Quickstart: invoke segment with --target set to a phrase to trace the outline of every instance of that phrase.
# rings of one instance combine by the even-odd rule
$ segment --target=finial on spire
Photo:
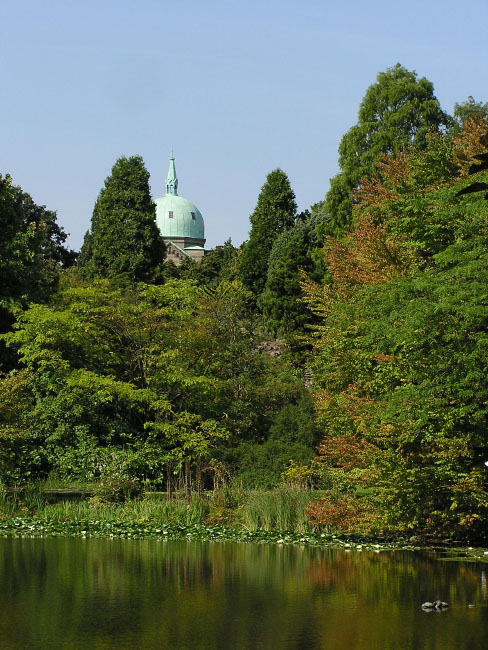
[[[170,159],[169,169],[166,181],[166,195],[177,195],[178,181],[176,174],[174,159],[173,150]]]

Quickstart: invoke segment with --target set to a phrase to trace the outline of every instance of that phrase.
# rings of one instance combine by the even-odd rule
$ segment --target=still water
[[[483,650],[488,648],[488,565],[439,561],[425,553],[401,552],[354,552],[269,545],[142,540],[56,539],[0,539],[0,650],[35,650],[170,649],[178,650],[253,649],[280,650]],[[450,603],[449,610],[438,613],[421,611],[421,602],[439,598]]]

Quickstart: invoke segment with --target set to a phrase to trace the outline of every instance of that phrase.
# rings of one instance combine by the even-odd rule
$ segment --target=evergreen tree
[[[270,253],[277,236],[294,225],[297,207],[294,194],[287,176],[282,170],[276,169],[269,174],[262,188],[254,211],[250,218],[251,228],[249,240],[244,244],[238,271],[244,285],[257,296],[263,291],[266,281]]]
[[[155,220],[155,205],[151,199],[149,185],[149,175],[140,156],[133,156],[129,158],[122,157],[117,160],[98,197],[93,212],[90,232],[86,234],[80,257],[80,267],[85,277],[116,277],[123,276],[134,282],[156,282],[160,277],[165,251],[165,246]]]
[[[350,224],[352,216],[352,190],[358,187],[362,178],[369,178],[376,172],[376,165],[382,158],[384,154],[391,155],[414,143],[421,148],[426,148],[428,133],[452,126],[452,119],[442,111],[439,103],[433,92],[433,84],[424,77],[418,79],[416,73],[406,69],[398,63],[392,68],[378,74],[376,83],[369,87],[359,109],[358,122],[343,137],[339,146],[339,165],[342,171],[332,179],[330,189],[326,197],[326,208],[334,226],[339,229]]]
[[[313,253],[320,246],[320,237],[317,226],[321,225],[326,217],[322,214],[311,215],[307,212],[298,217],[294,227],[282,233],[275,241],[271,251],[265,288],[259,299],[258,303],[270,331],[276,334],[283,334],[290,333],[302,328],[305,323],[310,321],[312,314],[306,305],[301,300],[300,271],[304,271],[317,281],[321,279],[321,269],[317,269]]]

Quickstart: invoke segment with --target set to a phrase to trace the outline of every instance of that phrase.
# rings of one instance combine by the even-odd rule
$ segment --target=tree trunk
[[[191,483],[190,465],[190,461],[185,461],[184,468],[184,480],[185,496],[185,500],[188,505],[191,499],[191,488],[190,481]]]
[[[167,499],[170,500],[172,499],[172,489],[173,487],[171,467],[170,463],[167,463],[166,467],[167,475]]]
[[[201,494],[203,490],[202,477],[202,467],[201,460],[199,457],[196,462],[195,478],[196,486],[197,493],[200,495]]]

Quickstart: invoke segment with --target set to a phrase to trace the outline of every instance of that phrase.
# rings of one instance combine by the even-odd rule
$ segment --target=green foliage
[[[311,487],[314,481],[314,469],[309,465],[299,465],[295,460],[290,460],[286,468],[281,475],[284,484],[297,488],[300,487]]]
[[[256,207],[250,218],[251,226],[249,241],[244,244],[238,268],[238,272],[243,284],[257,296],[263,291],[265,286],[270,254],[273,245],[278,235],[293,226],[297,209],[294,193],[291,188],[287,175],[277,168],[268,175],[259,195]]]
[[[329,239],[324,252],[332,275],[329,287],[306,285],[309,302],[322,323],[315,328],[314,351],[311,364],[317,386],[316,401],[320,423],[326,435],[320,448],[319,464],[328,496],[312,510],[315,522],[347,529],[378,526],[380,521],[393,529],[411,529],[432,535],[451,535],[470,540],[483,538],[488,516],[485,461],[488,457],[488,394],[486,358],[488,311],[486,287],[488,280],[488,258],[486,252],[488,205],[483,191],[464,194],[459,190],[476,181],[482,186],[488,172],[482,169],[469,176],[462,170],[473,168],[468,156],[460,158],[455,151],[471,151],[471,161],[478,151],[471,146],[474,122],[452,143],[437,136],[429,139],[430,149],[424,152],[417,150],[381,164],[382,179],[365,185],[359,194],[361,212],[352,231],[340,242]],[[456,155],[461,162],[457,174],[450,174]],[[358,490],[369,491],[363,509]]]
[[[352,194],[355,184],[344,172],[340,172],[330,179],[330,186],[325,198],[325,206],[327,214],[331,216],[333,231],[338,234],[350,225],[353,205]]]
[[[7,484],[13,484],[41,475],[46,465],[44,450],[30,430],[27,421],[27,417],[34,407],[35,402],[31,392],[33,377],[30,372],[24,370],[16,372],[12,372],[7,375],[0,376],[0,476],[2,481]]]
[[[130,499],[136,498],[142,493],[142,488],[140,483],[133,479],[123,477],[114,475],[107,477],[96,485],[92,504],[96,502],[112,504],[117,503],[123,503]]]
[[[92,233],[89,230],[85,232],[83,243],[77,260],[77,268],[82,270],[80,275],[86,275],[88,278],[89,272],[89,267],[93,254],[92,240],[93,241]]]
[[[276,415],[272,424],[269,430],[269,439],[276,440],[292,445],[297,443],[303,445],[311,451],[319,441],[320,435],[320,431],[317,426],[312,396],[307,392],[303,390],[296,400],[285,404]]]
[[[237,257],[237,250],[232,244],[229,238],[222,246],[218,246],[208,251],[202,259],[200,263],[200,283],[211,288],[215,288],[220,284],[224,282],[231,282],[236,279]]]
[[[488,518],[488,499],[484,461],[488,458],[487,411],[488,389],[485,378],[487,371],[485,360],[488,335],[486,328],[488,309],[485,287],[488,276],[488,261],[483,238],[455,244],[436,257],[436,267],[408,284],[390,288],[388,299],[383,293],[375,323],[377,331],[379,318],[390,328],[388,346],[396,358],[406,360],[390,382],[390,392],[382,397],[383,422],[388,426],[403,429],[397,443],[402,459],[398,465],[384,468],[388,477],[387,504],[394,502],[402,517],[416,525],[421,524],[435,531],[447,527],[458,535],[480,535]],[[394,302],[398,305],[386,321],[386,311]]]
[[[454,116],[458,121],[460,125],[468,119],[470,119],[476,116],[480,116],[485,119],[488,118],[488,102],[476,102],[472,96],[469,96],[466,101],[459,103],[455,103],[454,108]]]
[[[46,448],[52,469],[58,469],[61,475],[86,476],[94,471],[98,447],[129,445],[134,453],[147,454],[152,449],[157,450],[158,464],[144,468],[152,476],[161,472],[169,453],[175,464],[195,453],[205,455],[209,440],[225,435],[225,429],[212,421],[191,412],[205,395],[212,394],[212,381],[200,373],[198,366],[207,343],[199,331],[191,339],[189,326],[196,309],[196,291],[193,285],[168,283],[163,287],[142,287],[137,290],[120,290],[101,282],[96,285],[70,288],[61,293],[52,307],[35,305],[20,316],[15,332],[7,336],[9,342],[17,347],[22,361],[32,374],[32,396],[35,404],[22,420],[41,448]],[[185,323],[188,330],[184,348],[180,344],[180,332]]]
[[[259,323],[252,311],[252,294],[242,288],[239,282],[221,284],[215,291],[206,290],[204,294],[213,334],[218,343],[212,358],[216,361],[211,370],[219,380],[219,392],[215,406],[225,419],[226,426],[233,433],[228,443],[232,448],[240,440],[259,442],[266,440],[278,414],[288,405],[299,404],[305,391],[302,381],[286,356],[274,358],[260,348],[263,338],[259,331]],[[237,470],[237,466],[233,463],[232,468]]]
[[[339,146],[339,164],[342,172],[331,181],[331,187],[326,199],[326,208],[334,227],[339,229],[351,223],[352,190],[359,186],[361,179],[370,178],[376,172],[376,165],[385,154],[392,155],[413,143],[422,149],[426,147],[428,134],[451,126],[452,120],[442,111],[433,91],[433,84],[424,78],[418,79],[416,74],[397,64],[383,72],[378,74],[376,83],[369,87],[359,108],[358,121],[343,137]]]
[[[272,334],[277,335],[288,334],[303,330],[304,326],[312,320],[312,315],[306,304],[301,301],[300,273],[304,272],[314,279],[320,280],[322,268],[318,270],[313,254],[320,244],[318,229],[324,220],[325,216],[307,216],[303,219],[298,219],[293,227],[280,234],[276,239],[271,250],[265,288],[258,300],[258,305],[262,312],[267,327]]]
[[[149,185],[149,175],[140,156],[133,156],[129,158],[122,157],[117,160],[98,197],[93,212],[90,232],[86,234],[78,265],[84,278],[114,278],[121,276],[132,282],[152,282],[160,279],[165,250],[164,244],[155,221],[155,205],[151,199]]]
[[[182,279],[191,279],[196,281],[199,286],[203,286],[215,289],[222,283],[229,283],[236,279],[237,255],[237,250],[232,244],[230,238],[224,244],[206,252],[201,261],[197,263],[189,259],[183,261],[176,271],[175,276]]]
[[[0,175],[0,274],[0,333],[8,331],[12,323],[11,306],[16,305],[24,306],[30,301],[47,301],[56,289],[61,268],[70,266],[74,262],[75,254],[63,247],[67,236],[56,222],[56,213],[34,203],[31,197],[19,187],[13,185],[11,177]],[[15,364],[15,358],[8,354],[2,345],[0,349],[0,364],[5,369],[11,369]]]
[[[486,214],[485,204],[479,201],[479,194],[467,197],[460,201],[458,196],[466,187],[467,170],[470,166],[469,160],[480,150],[472,144],[473,137],[479,141],[479,133],[483,128],[483,123],[470,121],[466,129],[455,138],[440,134],[431,134],[428,138],[428,148],[424,151],[413,145],[408,151],[389,158],[378,164],[378,174],[370,180],[365,180],[356,197],[359,208],[358,215],[370,214],[375,222],[385,224],[388,233],[417,256],[420,262],[427,263],[432,256],[460,238],[471,237],[482,228]],[[471,182],[484,180],[484,173],[475,173]]]
[[[232,461],[236,469],[236,474],[245,486],[260,489],[269,489],[280,484],[282,473],[291,460],[304,464],[311,461],[313,454],[313,449],[303,443],[284,441],[275,438],[271,438],[260,444],[252,444],[248,442],[243,442],[234,449]]]
[[[246,494],[242,515],[244,527],[250,530],[282,530],[304,532],[309,529],[306,509],[312,497],[311,491],[287,486],[281,486],[272,490],[266,491],[261,490],[251,491]]]
[[[0,176],[0,227],[2,234],[0,245],[0,300],[40,301],[48,299],[57,286],[58,271],[61,266],[69,266],[74,260],[74,253],[64,248],[63,244],[67,236],[56,222],[56,213],[34,203],[30,196],[14,185],[10,176]]]
[[[274,423],[273,437],[280,435],[276,414],[301,400],[305,389],[286,359],[274,359],[258,350],[261,339],[248,307],[253,296],[236,281],[203,290],[190,281],[172,280],[161,286],[119,287],[103,280],[91,285],[80,284],[76,277],[66,277],[61,290],[51,305],[34,305],[19,315],[14,332],[5,337],[9,344],[15,347],[26,370],[0,381],[5,403],[0,441],[5,462],[3,479],[10,482],[34,472],[42,476],[53,471],[60,479],[88,481],[101,480],[103,460],[114,454],[124,460],[124,474],[118,477],[163,484],[185,469],[199,482],[203,470],[207,476],[218,473],[223,457],[241,440],[266,440]],[[311,421],[295,425],[300,443],[310,444]]]
[[[198,283],[200,275],[199,270],[199,263],[189,257],[185,257],[177,267],[172,260],[167,260],[164,264],[163,272],[165,279],[176,279],[189,280]]]

